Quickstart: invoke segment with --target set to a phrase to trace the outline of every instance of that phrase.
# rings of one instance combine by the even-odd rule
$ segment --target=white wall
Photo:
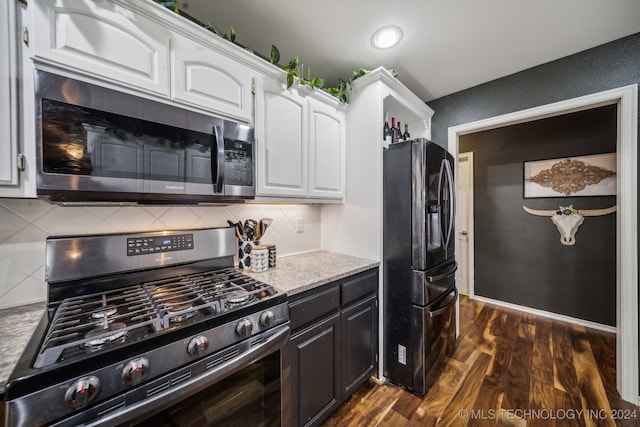
[[[46,300],[45,265],[45,239],[50,235],[91,234],[216,227],[227,226],[227,220],[238,221],[248,219],[273,218],[273,222],[261,242],[277,244],[278,256],[311,251],[320,249],[320,207],[316,205],[287,205],[247,204],[218,207],[62,207],[35,199],[0,199],[0,308],[4,308]],[[297,232],[295,226],[297,218],[303,218],[304,227],[302,232]]]

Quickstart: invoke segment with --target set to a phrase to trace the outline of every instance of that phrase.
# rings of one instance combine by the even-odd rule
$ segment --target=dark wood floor
[[[417,397],[401,388],[388,384],[380,386],[370,382],[357,391],[323,426],[519,426],[640,426],[640,408],[623,401],[616,390],[615,349],[615,335],[471,300],[463,296],[460,302],[460,319],[461,329],[456,350],[452,358],[443,362],[443,373],[424,398]]]

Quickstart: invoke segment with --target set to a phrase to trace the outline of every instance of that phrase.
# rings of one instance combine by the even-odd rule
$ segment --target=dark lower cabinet
[[[377,326],[378,322],[377,309],[377,298],[373,296],[364,301],[354,305],[342,311],[340,316],[341,322],[342,341],[341,346],[341,391],[344,396],[349,396],[363,384],[364,384],[375,370],[377,350]]]
[[[292,426],[316,426],[322,423],[370,377],[376,369],[378,325],[377,292],[379,271],[375,268],[297,295],[290,299],[290,313],[292,332],[290,343],[291,352]]]
[[[292,425],[304,426],[319,423],[335,411],[339,404],[340,386],[337,376],[340,359],[339,355],[340,329],[339,314],[337,313],[294,336],[291,340],[292,356],[292,409],[295,418]]]

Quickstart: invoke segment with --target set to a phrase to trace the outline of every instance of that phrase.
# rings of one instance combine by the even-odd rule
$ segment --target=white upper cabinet
[[[176,35],[172,41],[173,79],[173,99],[178,102],[216,112],[222,112],[227,116],[249,122],[252,117],[252,80],[253,76],[249,68],[228,57],[205,46],[195,43],[189,39]]]
[[[306,197],[307,193],[307,180],[308,136],[306,114],[306,99],[294,91],[285,89],[277,81],[262,79],[256,95],[256,130],[257,160],[256,164],[257,184],[256,194],[260,196],[273,196]]]
[[[271,79],[263,79],[257,87],[255,111],[257,144],[257,196],[300,199],[317,202],[324,201],[338,201],[344,197],[345,175],[345,114],[337,106],[338,102],[326,96],[330,101],[322,101],[314,94],[304,96],[295,89],[285,89],[284,85]],[[305,95],[310,89],[303,87],[298,89]]]
[[[122,85],[147,92],[168,97],[169,83],[168,57],[171,34],[165,27],[141,15],[107,0],[41,0],[30,3],[29,7],[35,7],[33,33],[31,38],[34,42],[34,59],[43,63],[60,67],[103,80],[114,80]]]
[[[17,119],[16,114],[17,109],[16,96],[16,81],[15,30],[14,1],[1,1],[0,6],[0,97],[3,101],[0,105],[0,185],[16,185],[18,181],[18,171],[17,167],[18,151]]]
[[[309,109],[309,197],[334,198],[340,199],[344,197],[345,187],[345,116],[343,112],[333,107],[310,98],[308,103]]]

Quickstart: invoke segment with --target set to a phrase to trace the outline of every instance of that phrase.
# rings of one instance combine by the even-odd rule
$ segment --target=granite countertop
[[[276,267],[260,273],[246,272],[250,276],[270,285],[279,290],[285,292],[290,296],[321,286],[327,283],[379,266],[379,262],[373,260],[324,251],[317,251],[303,254],[277,258]]]
[[[317,251],[298,255],[278,257],[276,267],[260,273],[246,272],[249,276],[273,286],[291,296],[380,265],[377,261],[323,251]],[[46,308],[46,303],[38,303],[0,310],[0,394],[4,393],[7,380]]]
[[[30,338],[35,328],[45,312],[46,304],[43,302],[4,309],[0,310],[0,394],[4,393],[7,380]]]

